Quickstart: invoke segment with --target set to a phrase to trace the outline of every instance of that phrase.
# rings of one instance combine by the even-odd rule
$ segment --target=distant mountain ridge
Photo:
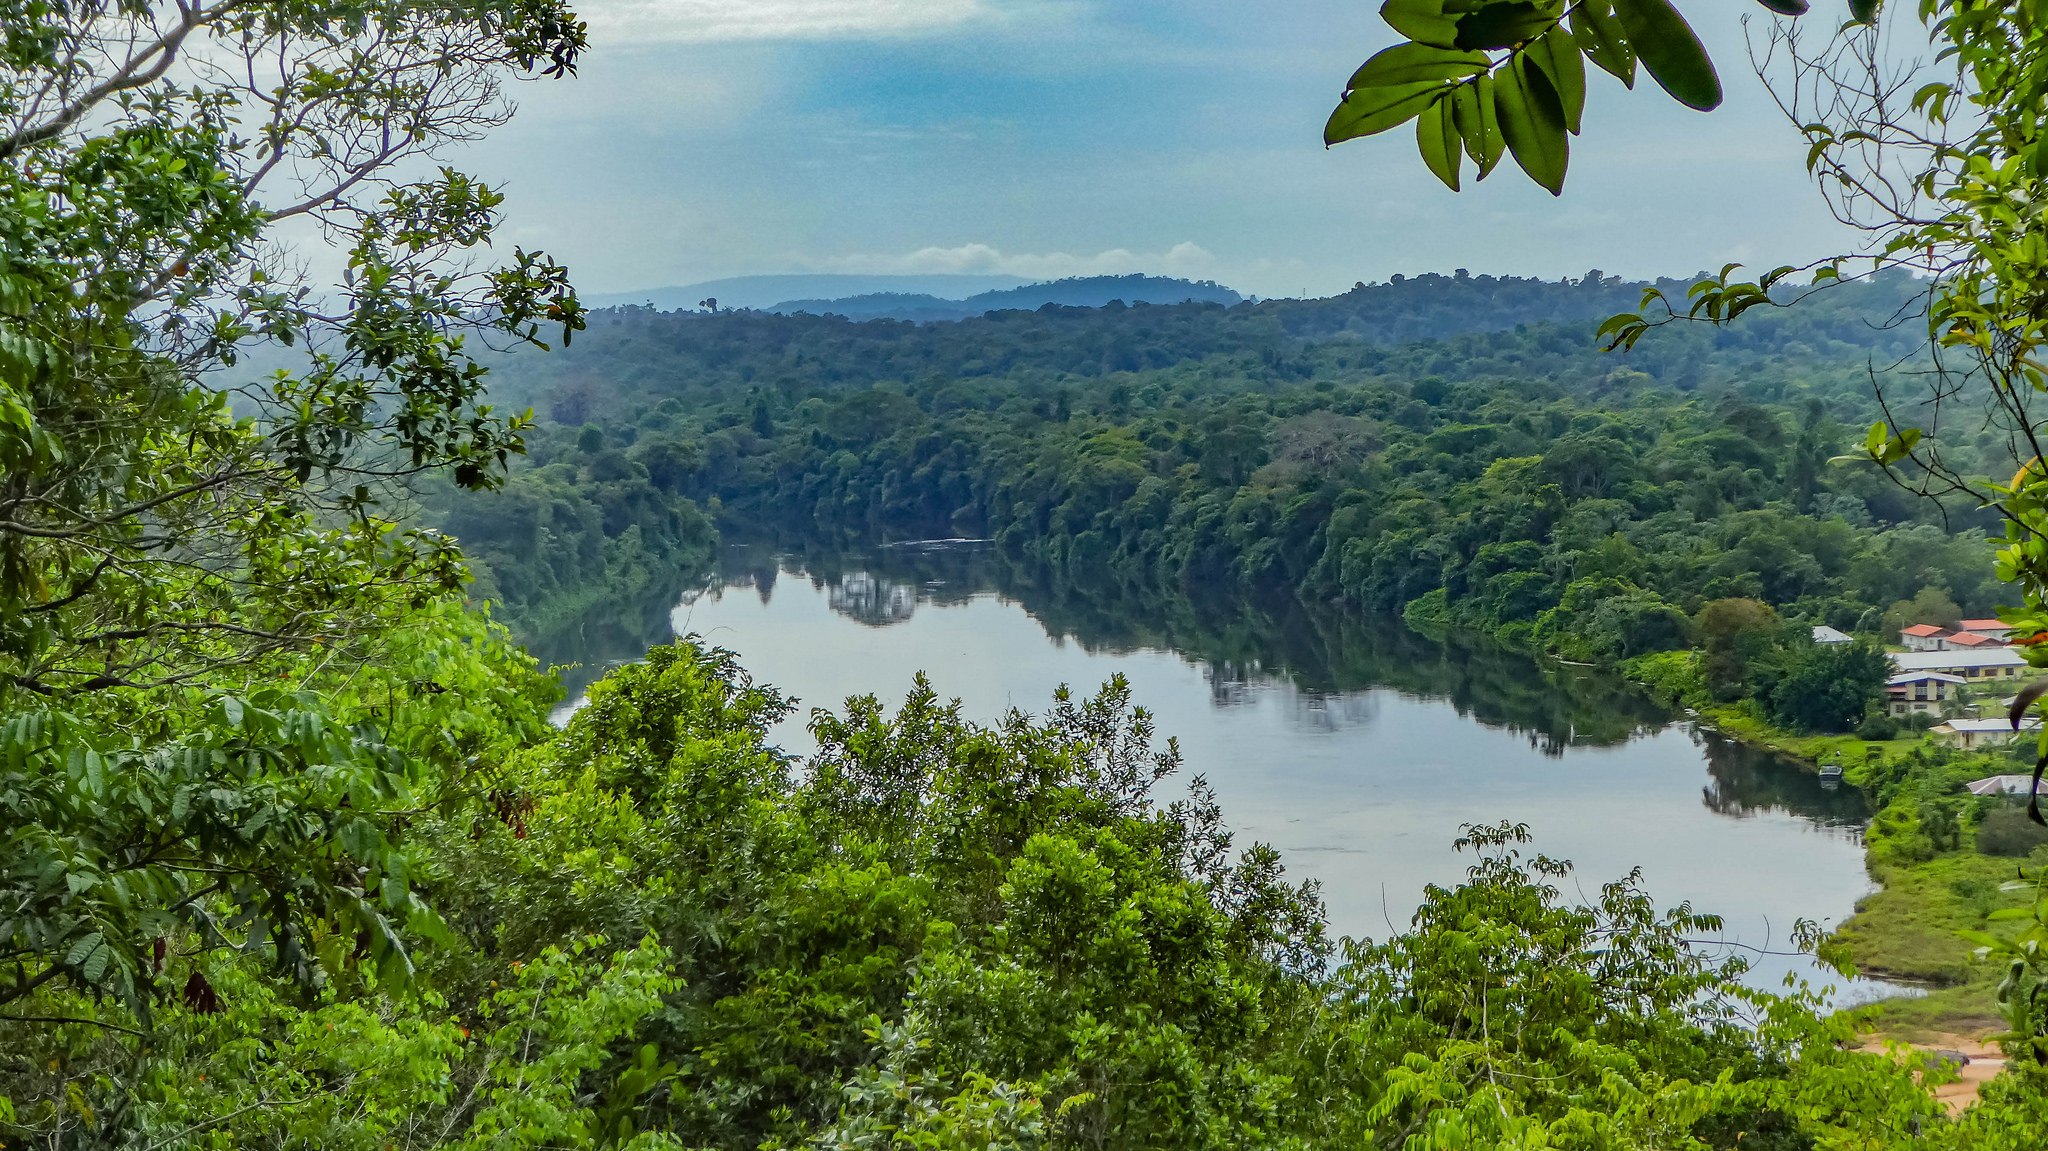
[[[1126,305],[1201,302],[1234,305],[1245,299],[1238,292],[1214,282],[1137,274],[1114,276],[1078,277],[986,291],[954,301],[935,294],[877,293],[834,299],[819,298],[787,300],[761,310],[784,314],[835,314],[858,320],[890,318],[923,322],[972,318],[994,310],[1035,310],[1047,306],[1099,308],[1118,301]]]
[[[838,315],[857,320],[894,319],[922,322],[958,319],[981,313],[966,311],[963,301],[929,294],[885,292],[831,299],[819,298],[781,301],[760,310],[777,314]]]
[[[748,276],[638,292],[591,295],[585,302],[591,307],[650,306],[659,311],[700,311],[705,302],[715,300],[719,309],[748,309],[783,314],[838,315],[857,320],[892,319],[926,322],[965,319],[1000,310],[1035,310],[1048,304],[1066,307],[1103,307],[1116,300],[1128,305],[1203,302],[1234,305],[1245,297],[1217,282],[1140,274],[1067,278],[1033,283],[1019,277],[970,275],[893,276],[820,275]]]
[[[697,310],[703,300],[716,298],[721,308],[764,309],[783,301],[799,299],[835,299],[882,293],[932,296],[955,302],[974,294],[1025,285],[1031,281],[1019,276],[968,274],[892,275],[833,274],[791,274],[783,275],[750,275],[626,292],[594,293],[583,298],[589,307],[651,306],[660,311]]]

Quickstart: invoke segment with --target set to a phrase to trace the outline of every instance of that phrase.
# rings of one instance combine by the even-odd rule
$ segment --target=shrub
[[[1411,628],[1427,635],[1441,636],[1447,629],[1449,621],[1449,598],[1446,589],[1438,587],[1407,603],[1402,612],[1403,621]]]
[[[2048,844],[2048,829],[2032,823],[2022,805],[2009,803],[1997,806],[1985,814],[1977,829],[1977,847],[1981,854],[2006,857],[2025,857],[2036,848]]]
[[[1688,651],[1650,653],[1625,662],[1622,669],[1625,675],[1645,686],[1652,696],[1668,706],[1707,704],[1700,671],[1700,661],[1697,653]]]

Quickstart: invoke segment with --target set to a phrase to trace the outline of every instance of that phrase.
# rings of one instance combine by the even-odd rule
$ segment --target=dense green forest
[[[501,489],[476,493],[445,482],[428,482],[417,494],[422,518],[461,541],[471,576],[470,597],[495,604],[496,615],[528,642],[544,650],[569,635],[581,635],[617,602],[637,600],[653,588],[670,586],[709,563],[718,534],[708,516],[672,483],[672,470],[688,460],[607,447],[601,428],[576,429],[569,451],[549,455],[549,465],[517,468]]]
[[[1643,287],[1594,274],[1560,283],[1456,275],[1404,279],[1325,300],[999,313],[959,324],[920,325],[757,314],[599,312],[586,345],[557,356],[516,358],[499,368],[504,395],[540,406],[551,429],[524,474],[572,483],[600,460],[637,465],[629,477],[712,510],[727,534],[985,535],[1064,582],[1179,592],[1246,591],[1407,615],[1420,625],[1478,630],[1575,659],[1611,662],[1695,642],[1694,618],[1714,600],[1759,600],[1784,618],[1877,637],[1916,596],[1986,615],[1998,605],[1981,511],[1924,500],[1870,466],[1829,463],[1859,442],[1878,409],[1871,382],[1910,386],[1919,286],[1905,277],[1840,288],[1734,330],[1669,332],[1627,356],[1600,353],[1589,335],[1590,319],[1639,296]],[[1748,661],[1759,673],[1734,688],[1766,702],[1811,653]],[[1820,715],[1784,715],[1801,726],[1856,726],[1866,698]],[[1868,697],[1882,668],[1867,661],[1857,672]],[[1990,439],[1954,445],[1961,454],[2002,448]]]
[[[1591,890],[1509,823],[1466,829],[1470,870],[1381,940],[1331,940],[1316,888],[1292,882],[1271,848],[1236,842],[1205,784],[1163,800],[1178,758],[1121,682],[977,721],[922,683],[897,707],[860,697],[811,721],[820,751],[799,761],[767,738],[787,704],[722,651],[681,641],[604,677],[564,727],[547,722],[562,685],[476,603],[493,599],[533,639],[600,597],[654,597],[722,531],[983,532],[1076,613],[1109,590],[1345,603],[1548,647],[1623,655],[1679,621],[1772,675],[1798,670],[1785,618],[1865,619],[1910,596],[1984,609],[1981,545],[1870,474],[1823,465],[1871,416],[1870,374],[1915,344],[1876,318],[1912,303],[1910,281],[1846,290],[1735,330],[1675,332],[1618,361],[1589,351],[1586,319],[1635,302],[1632,285],[1426,277],[1322,301],[1006,313],[938,326],[750,315],[585,314],[560,263],[505,236],[501,193],[445,161],[511,116],[514,83],[567,81],[587,47],[585,23],[556,0],[196,0],[179,4],[21,3],[0,18],[0,1146],[141,1151],[484,1149],[1520,1148],[1583,1151],[2034,1151],[2048,1127],[2048,906],[2015,906],[1981,942],[2002,957],[2011,1069],[1955,1117],[1928,1090],[1952,1070],[1919,1054],[1857,1050],[1854,1024],[1800,988],[1758,991],[1695,911],[1656,909],[1633,873]],[[1895,859],[1948,850],[1990,825],[1930,818],[1953,781],[1861,764]],[[1482,682],[1501,667],[1451,654],[1431,673],[1398,641],[1359,662]],[[1561,717],[1503,684],[1499,714],[1540,727]],[[1616,622],[1578,608],[1603,587],[1632,610]],[[608,635],[645,634],[639,607],[604,611]]]

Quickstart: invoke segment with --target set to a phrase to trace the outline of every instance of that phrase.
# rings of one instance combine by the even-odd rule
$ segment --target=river
[[[812,750],[807,713],[864,692],[900,700],[921,670],[971,718],[992,718],[1010,707],[1042,712],[1062,683],[1085,693],[1120,672],[1184,755],[1184,776],[1206,775],[1240,844],[1262,840],[1279,848],[1292,875],[1319,880],[1335,932],[1380,938],[1405,926],[1427,883],[1454,883],[1466,864],[1452,846],[1464,823],[1511,820],[1531,827],[1537,851],[1574,861],[1584,893],[1639,866],[1649,891],[1666,905],[1684,902],[1725,917],[1729,941],[1768,952],[1786,948],[1796,919],[1838,922],[1869,889],[1860,835],[1868,811],[1852,788],[1830,789],[1797,765],[1678,721],[1610,674],[1540,663],[1484,642],[1420,637],[1397,622],[1294,609],[1143,601],[1032,582],[979,546],[903,546],[835,555],[793,555],[759,547],[727,548],[717,577],[675,596],[665,627],[734,651],[753,675],[801,703],[773,738],[795,755]],[[616,651],[543,652],[602,663],[666,637],[636,635],[612,618],[605,633]],[[1787,971],[1812,972],[1801,958],[1764,954],[1753,979],[1773,987]],[[1861,983],[1843,999],[1889,989]]]

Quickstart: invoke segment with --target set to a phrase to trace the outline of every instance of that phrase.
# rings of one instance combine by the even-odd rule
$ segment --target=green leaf
[[[1413,41],[1442,48],[1456,48],[1457,32],[1457,19],[1444,14],[1443,0],[1386,0],[1379,12],[1387,24]]]
[[[1501,134],[1493,102],[1493,89],[1496,83],[1493,74],[1485,74],[1453,90],[1451,100],[1453,121],[1467,152],[1478,168],[1478,179],[1484,179],[1496,167],[1505,153],[1505,142]]]
[[[1347,84],[1348,90],[1372,87],[1385,87],[1437,81],[1463,80],[1487,69],[1489,61],[1484,53],[1462,51],[1413,42],[1396,45],[1376,54],[1360,67]]]
[[[1676,101],[1701,111],[1711,110],[1721,103],[1723,95],[1716,71],[1704,48],[1688,24],[1668,0],[1615,0],[1614,10],[1644,68]]]
[[[1850,0],[1851,17],[1854,22],[1867,25],[1875,22],[1881,5],[1881,0]]]
[[[97,982],[104,973],[111,956],[111,951],[101,933],[93,932],[76,941],[67,953],[66,964],[79,972],[83,980],[88,983]]]
[[[1575,135],[1581,131],[1586,89],[1584,59],[1570,33],[1560,25],[1553,27],[1542,39],[1530,45],[1525,56],[1540,69],[1551,84],[1559,100],[1567,130]]]
[[[1502,136],[1518,165],[1537,183],[1556,195],[1561,195],[1568,161],[1568,145],[1565,120],[1558,96],[1541,70],[1531,64],[1527,56],[1519,56],[1496,76],[1493,103]]]
[[[1570,17],[1571,33],[1581,52],[1596,65],[1622,81],[1626,87],[1633,88],[1636,68],[1636,55],[1623,28],[1615,16],[1611,0],[1582,0]]]
[[[1805,14],[1810,8],[1809,0],[1757,0],[1758,3],[1777,14],[1789,16],[1797,16]]]
[[[1957,933],[1963,940],[1972,944],[1981,949],[1988,951],[1998,951],[2004,949],[2005,945],[2001,940],[1987,933],[1971,930],[1962,930]]]
[[[1451,98],[1444,98],[1437,101],[1417,117],[1418,148],[1426,165],[1451,191],[1460,191],[1460,172],[1462,164],[1462,140],[1453,118]]]
[[[1326,123],[1324,138],[1327,146],[1385,131],[1405,122],[1428,106],[1444,90],[1440,83],[1426,83],[1357,89],[1347,94]]]
[[[1454,47],[1470,50],[1495,50],[1513,47],[1539,37],[1557,21],[1557,14],[1530,0],[1510,0],[1485,5],[1458,19]]]

